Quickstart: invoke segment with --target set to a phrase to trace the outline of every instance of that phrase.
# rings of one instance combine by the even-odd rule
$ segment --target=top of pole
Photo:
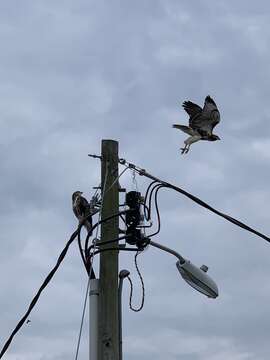
[[[102,139],[102,142],[113,142],[118,143],[118,141],[113,139]]]

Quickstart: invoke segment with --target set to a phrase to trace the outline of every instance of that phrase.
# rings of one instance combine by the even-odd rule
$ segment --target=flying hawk
[[[209,95],[205,98],[204,107],[202,108],[196,104],[190,101],[184,101],[183,106],[184,110],[188,113],[189,117],[189,126],[174,124],[173,127],[178,129],[190,135],[184,142],[185,146],[184,148],[181,148],[183,154],[188,152],[190,148],[190,145],[200,140],[204,140],[213,141],[220,140],[219,136],[213,134],[212,132],[214,128],[220,121],[220,114],[218,109],[213,99]]]
[[[93,215],[93,210],[90,205],[88,201],[82,196],[83,192],[79,191],[77,191],[73,193],[72,198],[72,205],[73,211],[79,222],[88,215]],[[92,216],[88,216],[90,217],[84,222],[84,225],[87,231],[92,231]]]

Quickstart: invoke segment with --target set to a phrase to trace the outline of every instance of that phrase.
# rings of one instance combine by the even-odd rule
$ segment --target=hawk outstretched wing
[[[184,110],[187,112],[190,117],[189,122],[189,126],[191,123],[192,119],[196,118],[201,113],[203,109],[198,105],[190,101],[184,101],[182,107],[183,105]]]
[[[200,114],[198,112],[198,115],[191,118],[190,119],[190,126],[192,129],[202,131],[210,135],[211,135],[214,128],[220,121],[220,116],[219,111],[213,99],[209,96],[208,95],[205,99],[204,106]]]

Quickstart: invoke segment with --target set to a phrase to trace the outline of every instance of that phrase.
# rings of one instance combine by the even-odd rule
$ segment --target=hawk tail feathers
[[[84,223],[85,229],[86,227],[87,232],[92,232],[92,221],[86,220]]]
[[[194,133],[193,129],[190,128],[190,127],[183,125],[177,124],[173,124],[172,127],[175,128],[176,128],[192,136]]]

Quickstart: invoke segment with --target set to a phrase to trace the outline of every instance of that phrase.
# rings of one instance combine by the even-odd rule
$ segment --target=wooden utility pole
[[[119,332],[118,309],[118,250],[100,252],[100,271],[99,316],[99,330],[98,335],[99,339],[98,354],[98,360],[119,360]],[[118,142],[111,140],[102,140],[102,147],[101,152],[102,158],[101,179],[101,189],[105,189],[104,193],[101,217],[103,219],[119,212],[119,198],[118,171]],[[114,218],[101,224],[101,241],[116,239],[119,235],[119,217]],[[118,242],[107,245],[103,245],[102,248],[109,247],[118,247]]]

